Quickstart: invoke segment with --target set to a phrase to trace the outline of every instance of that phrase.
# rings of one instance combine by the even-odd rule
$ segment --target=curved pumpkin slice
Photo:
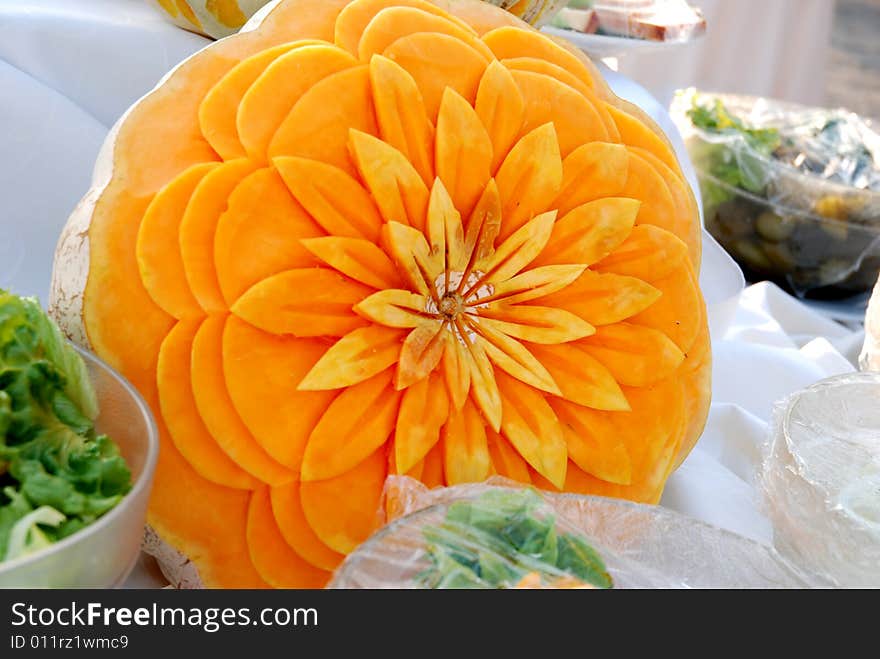
[[[322,161],[339,168],[351,175],[356,174],[348,152],[349,131],[353,129],[374,135],[378,130],[373,106],[368,67],[358,66],[329,76],[317,83],[304,93],[278,128],[268,148],[269,157],[296,156]]]
[[[471,105],[451,88],[447,88],[444,93],[437,121],[435,152],[435,171],[452,199],[455,207],[463,217],[469,217],[485,189],[491,176],[493,145],[478,115]]]
[[[655,168],[664,180],[672,195],[676,210],[675,214],[674,233],[680,237],[688,246],[695,271],[699,271],[701,259],[702,243],[701,224],[693,218],[699,217],[696,200],[688,184],[680,173],[676,172],[654,154],[640,147],[628,147],[631,152],[639,155]]]
[[[517,329],[525,329],[514,325],[482,318],[479,323],[473,323],[480,331],[480,335],[476,339],[477,344],[481,346],[492,363],[518,380],[543,391],[558,394],[559,390],[552,377],[542,363],[518,341],[513,336]]]
[[[601,116],[589,100],[572,88],[547,75],[528,71],[514,70],[512,75],[522,94],[525,104],[525,121],[522,131],[526,133],[537,127],[552,122],[555,128],[561,154],[564,158],[582,144],[596,141],[608,142],[610,137]]]
[[[624,241],[631,231],[640,208],[640,201],[621,197],[601,199],[581,205],[555,222],[551,236],[545,248],[532,264],[537,266],[542,265],[575,264],[592,265],[609,255]]]
[[[238,134],[248,156],[257,161],[265,162],[270,143],[277,130],[297,102],[308,89],[328,76],[356,65],[356,61],[349,53],[335,46],[324,44],[297,48],[275,59],[256,80],[244,95],[238,109],[236,123]]]
[[[303,509],[306,519],[320,540],[331,549],[344,554],[350,553],[373,532],[376,527],[380,500],[387,471],[387,461],[384,446],[350,471],[329,480],[302,482],[300,491]]]
[[[394,264],[380,247],[368,240],[331,236],[326,237],[302,240],[301,244],[317,258],[336,270],[354,280],[379,290],[400,288],[402,284]]]
[[[393,6],[381,10],[372,18],[364,29],[358,45],[358,58],[364,62],[369,61],[372,55],[384,53],[389,46],[400,38],[417,33],[434,33],[447,35],[465,43],[483,56],[488,62],[492,57],[492,52],[479,38],[472,29],[463,27],[449,16],[445,17],[413,7],[401,6]]]
[[[377,138],[353,129],[350,134],[350,149],[361,177],[370,189],[379,206],[380,211],[386,222],[396,222],[423,230],[429,199],[429,190],[416,170],[400,152]]]
[[[228,392],[223,370],[223,334],[226,321],[226,316],[212,316],[205,320],[194,337],[192,349],[192,388],[199,413],[208,430],[226,454],[244,469],[265,483],[280,484],[293,479],[294,474],[271,457],[256,441],[238,415]]]
[[[641,147],[652,153],[675,171],[680,167],[672,149],[666,141],[657,134],[656,130],[645,121],[652,122],[647,116],[642,120],[608,103],[606,107],[617,126],[620,136],[621,142],[629,146]]]
[[[303,391],[313,391],[345,388],[355,385],[376,375],[398,362],[405,331],[378,325],[370,325],[355,330],[340,339],[327,351],[299,384],[299,389]]]
[[[528,464],[511,444],[501,435],[486,427],[487,444],[493,467],[497,474],[515,481],[527,484],[532,483],[529,471]]]
[[[561,155],[553,124],[546,124],[533,130],[518,141],[508,154],[498,171],[496,179],[503,206],[500,239],[504,240],[546,208],[558,194],[563,176]]]
[[[592,76],[586,66],[574,55],[545,36],[533,31],[510,26],[504,26],[491,31],[483,35],[483,41],[493,52],[499,60],[523,57],[530,57],[546,61],[561,67],[573,75],[584,84],[592,89],[596,86]]]
[[[668,337],[685,353],[689,351],[705,323],[705,307],[700,295],[696,278],[688,261],[682,264],[663,279],[651,280],[651,284],[662,292],[662,296],[655,304],[631,318],[631,322],[659,330]]]
[[[256,569],[267,583],[277,588],[322,588],[331,576],[329,572],[317,568],[300,557],[287,543],[281,533],[273,514],[268,487],[263,487],[253,493],[249,509],[246,536],[251,558]]]
[[[593,270],[604,273],[609,272],[632,277],[653,283],[670,275],[681,265],[689,262],[689,255],[686,244],[670,232],[651,225],[636,225],[623,243],[610,255],[593,266]]]
[[[350,279],[331,269],[313,267],[290,270],[269,277],[253,286],[238,299],[231,309],[234,314],[255,326],[268,332],[281,335],[288,334],[299,337],[343,336],[353,330],[366,325],[366,321],[352,311],[352,307],[372,293],[372,289]]]
[[[573,283],[559,291],[540,298],[540,304],[552,307],[564,309],[579,316],[595,327],[617,323],[641,312],[648,308],[660,298],[662,292],[640,279],[609,273],[600,273],[585,269]]]
[[[667,185],[655,168],[639,155],[631,152],[630,155],[627,182],[620,196],[633,198],[642,201],[636,224],[650,224],[674,233],[677,227],[677,216],[675,202]],[[688,237],[679,235],[683,239]]]
[[[396,421],[395,440],[395,463],[399,471],[407,472],[427,455],[440,438],[440,430],[447,419],[449,411],[449,405],[445,386],[441,377],[437,375],[432,375],[408,387],[403,394],[398,417]]]
[[[454,37],[434,32],[423,32],[401,37],[387,47],[382,54],[394,61],[410,73],[420,89],[429,119],[435,123],[445,88],[451,88],[470,103],[474,102],[480,82],[489,60],[475,48]]]
[[[395,374],[395,389],[402,390],[425,378],[434,371],[441,359],[445,349],[447,332],[444,331],[444,324],[439,321],[430,320],[420,324],[411,331],[404,342]]]
[[[671,376],[684,361],[684,354],[666,335],[657,330],[628,323],[622,322],[612,325],[598,328],[595,335],[580,342],[579,347],[597,360],[607,368],[617,381],[624,385],[639,387],[645,387]]]
[[[554,206],[558,208],[560,214],[566,214],[585,203],[604,197],[621,196],[627,180],[629,153],[625,146],[602,142],[593,142],[577,147],[563,162],[563,180],[560,193],[555,201]]]
[[[308,437],[333,399],[333,392],[304,392],[297,389],[299,382],[320,358],[326,349],[326,344],[320,340],[277,337],[257,329],[231,315],[227,321],[223,336],[223,368],[230,397],[237,413],[257,442],[274,460],[287,467],[295,474],[299,473]]]
[[[402,153],[419,173],[427,186],[433,185],[434,177],[434,128],[427,115],[421,93],[413,77],[400,65],[381,55],[372,56],[369,65],[375,111],[382,140]]]
[[[611,415],[586,408],[568,401],[558,400],[551,400],[550,404],[561,421],[570,459],[578,467],[604,481],[624,485],[630,484],[632,477],[632,464],[625,445],[619,439],[615,425],[610,421]]]
[[[479,310],[480,316],[479,325],[490,328],[486,333],[491,337],[491,329],[499,330],[509,337],[540,344],[562,344],[592,335],[595,329],[580,318],[564,310],[526,304],[518,305],[509,305],[502,303],[492,303]],[[550,393],[556,393],[555,388],[551,388]]]
[[[426,0],[355,0],[342,10],[336,20],[335,29],[335,43],[353,54],[357,54],[360,40],[367,26],[376,14],[385,8],[401,6],[416,8],[451,21],[468,31],[472,30],[468,24],[456,18],[433,3]]]
[[[291,193],[316,222],[331,236],[340,237],[363,238],[375,243],[379,237],[382,219],[371,196],[358,181],[339,168],[317,160],[295,157],[277,157],[273,162]]]
[[[180,227],[180,248],[187,281],[194,296],[203,310],[208,313],[219,312],[227,308],[219,285],[214,260],[214,243],[219,218],[227,208],[229,196],[244,178],[255,171],[255,165],[246,159],[239,159],[224,163],[208,173],[197,186],[187,206]]]
[[[705,324],[692,348],[685,357],[685,362],[681,370],[682,383],[685,394],[685,405],[689,423],[685,431],[678,449],[678,455],[672,468],[678,468],[700,437],[705,425],[711,403],[712,369],[711,347],[708,324]]]
[[[139,228],[136,247],[136,254],[142,282],[155,303],[169,314],[177,318],[201,315],[201,308],[189,288],[180,284],[186,280],[183,260],[178,241],[169,241],[168,236],[177,236],[187,206],[197,186],[210,171],[217,167],[218,163],[205,163],[191,167],[164,187],[154,198],[147,209]]]
[[[333,571],[343,561],[344,556],[326,546],[318,537],[309,525],[302,508],[300,491],[301,483],[296,481],[285,485],[271,488],[270,494],[272,511],[282,536],[287,543],[298,555],[314,566],[322,570]]]
[[[439,441],[434,447],[426,456],[422,464],[420,479],[424,485],[430,489],[447,485],[444,476],[444,468],[443,453],[441,444]]]
[[[232,68],[205,96],[199,107],[199,123],[202,134],[215,151],[225,160],[244,157],[246,153],[239,138],[236,122],[237,112],[242,99],[250,87],[272,62],[282,55],[295,48],[322,43],[314,40],[304,40],[298,42],[282,44],[262,51],[245,59]]]
[[[214,253],[219,285],[227,303],[230,307],[242,293],[261,280],[282,271],[316,265],[318,260],[300,244],[300,239],[320,236],[323,232],[294,199],[275,170],[268,168],[259,170],[243,180],[230,197],[228,209],[219,220],[215,237]],[[241,254],[259,254],[259,258],[241,258]]]
[[[478,410],[471,403],[467,403],[460,411],[452,411],[442,430],[442,441],[444,461],[445,482],[450,486],[462,483],[483,481],[488,477],[492,463],[488,447],[484,422]]]
[[[191,384],[191,355],[193,339],[201,323],[200,319],[178,322],[162,343],[158,358],[157,379],[160,410],[172,440],[180,453],[203,478],[215,483],[236,489],[253,489],[259,482],[243,470],[222,451],[205,426],[197,410]]]
[[[577,344],[563,345],[531,345],[530,348],[548,370],[559,388],[561,397],[579,405],[599,410],[618,411],[630,410],[630,406],[612,373],[597,360],[590,356],[584,348]]]
[[[519,88],[510,71],[499,62],[493,61],[486,69],[479,83],[474,108],[488,133],[493,146],[493,158],[490,172],[494,175],[507,157],[521,133],[525,118],[525,102]]]
[[[391,386],[392,371],[388,369],[382,373],[342,391],[327,408],[308,439],[301,471],[302,481],[317,481],[336,477],[355,467],[385,443],[392,433],[398,416],[401,394]]]
[[[567,451],[560,422],[542,394],[533,388],[499,372],[496,377],[501,395],[503,408],[502,423],[502,433],[516,449],[522,457],[542,475],[559,488],[564,485],[567,460]]]

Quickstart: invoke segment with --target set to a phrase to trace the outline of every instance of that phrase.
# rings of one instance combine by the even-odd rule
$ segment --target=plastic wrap
[[[553,22],[555,27],[588,33],[642,40],[664,42],[685,42],[705,34],[706,22],[701,12],[684,0],[572,0]]]
[[[822,381],[778,403],[775,409],[773,433],[766,449],[760,482],[767,512],[774,527],[774,545],[785,558],[838,587],[880,587],[880,373],[857,373],[839,376]]]
[[[750,588],[803,587],[822,584],[789,565],[771,548],[663,508],[598,497],[532,491],[539,503],[535,510],[542,519],[555,518],[557,537],[569,532],[597,552],[616,588]],[[393,475],[386,483],[386,512],[390,522],[351,554],[340,567],[329,588],[422,588],[426,586],[423,576],[433,565],[426,528],[435,528],[443,522],[456,502],[473,501],[489,493],[523,493],[522,486],[498,477],[481,484],[472,484],[429,490],[414,479]],[[557,587],[584,580],[528,564],[527,578],[542,575],[544,586]]]
[[[771,279],[802,297],[840,298],[868,292],[880,274],[880,138],[868,122],[844,110],[823,110],[751,97],[698,93],[691,89],[677,94],[671,113],[683,136],[700,180],[706,227],[739,262],[750,280]]]
[[[868,306],[865,319],[865,343],[860,358],[860,366],[863,371],[880,371],[880,280],[879,278]]]

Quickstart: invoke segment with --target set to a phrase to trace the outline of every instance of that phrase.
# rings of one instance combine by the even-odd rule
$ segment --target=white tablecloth
[[[0,3],[0,130],[0,286],[46,298],[55,242],[69,212],[88,187],[93,161],[108,129],[125,108],[150,89],[169,68],[207,41],[166,24],[138,0],[20,0]],[[852,370],[863,337],[811,311],[771,284],[757,284],[740,293],[742,277],[730,260],[713,242],[707,242],[701,281],[710,309],[714,348],[714,401],[705,434],[685,464],[672,476],[661,504],[769,544],[773,532],[760,510],[754,478],[774,400],[825,377]],[[663,108],[641,88],[621,76],[610,76],[617,92],[641,104],[667,131],[675,131]],[[148,585],[158,583],[142,566],[133,576],[131,584]],[[678,134],[672,135],[684,158]]]

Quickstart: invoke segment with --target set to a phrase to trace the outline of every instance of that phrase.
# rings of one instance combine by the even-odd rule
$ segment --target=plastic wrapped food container
[[[603,564],[613,588],[800,588],[825,584],[784,561],[773,548],[660,507],[592,496],[539,492],[496,476],[484,483],[431,489],[408,477],[391,476],[386,483],[386,508],[390,521],[344,560],[328,588],[377,588],[496,587],[597,588],[590,580],[594,573],[577,570],[585,561],[575,561],[575,570],[565,570],[573,563],[565,558],[566,537],[575,538],[577,546],[586,545]],[[447,525],[438,541],[436,530],[449,520],[451,510],[465,502],[479,502],[481,510],[490,496],[506,501],[520,497],[526,492],[537,501],[530,513],[540,521],[554,520],[552,542],[546,542],[547,530],[529,534],[518,532],[523,526],[513,521],[500,532],[530,540],[517,543],[521,550],[514,555],[475,543]],[[442,570],[448,581],[437,581],[435,544],[443,544],[445,555],[467,566],[480,565],[484,574],[460,574],[458,564]],[[492,577],[512,564],[518,569],[507,579]],[[542,559],[549,547],[554,559],[552,567]],[[539,524],[526,524],[528,530],[548,528]],[[587,566],[594,564],[594,556],[587,555]]]
[[[820,299],[841,299],[870,292],[880,273],[880,137],[872,131],[870,123],[842,110],[822,110],[746,96],[710,94],[688,90],[677,95],[671,113],[681,132],[700,181],[706,228],[739,263],[751,281],[770,279],[801,297]],[[694,94],[703,108],[720,101],[728,114],[754,129],[775,131],[779,138],[774,147],[759,137],[755,142],[736,130],[706,130],[695,126],[689,112],[694,106]]]
[[[14,560],[0,563],[0,588],[104,588],[121,586],[133,568],[140,554],[148,501],[159,448],[158,433],[152,416],[146,404],[133,387],[94,355],[76,348],[85,361],[99,404],[99,415],[95,423],[96,433],[109,435],[118,446],[132,473],[132,488],[116,506],[87,527],[40,551]]]
[[[878,281],[868,305],[865,321],[865,343],[860,358],[860,366],[863,371],[880,371],[880,278]]]

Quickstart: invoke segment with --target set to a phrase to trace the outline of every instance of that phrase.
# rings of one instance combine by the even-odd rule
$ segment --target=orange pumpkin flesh
[[[232,587],[311,587],[323,585],[338,562],[373,530],[383,482],[389,472],[411,474],[431,486],[481,480],[494,473],[543,487],[657,502],[668,476],[696,442],[708,411],[710,358],[705,309],[697,283],[699,229],[695,203],[666,141],[640,112],[613,96],[587,60],[484,2],[464,0],[284,0],[255,29],[214,44],[186,62],[129,113],[115,137],[111,172],[61,241],[52,306],[61,323],[134,382],[159,417],[163,446],[148,521],[163,539],[194,562],[204,585]],[[85,219],[88,254],[66,246]],[[88,267],[82,291],[64,279],[75,267]]]

